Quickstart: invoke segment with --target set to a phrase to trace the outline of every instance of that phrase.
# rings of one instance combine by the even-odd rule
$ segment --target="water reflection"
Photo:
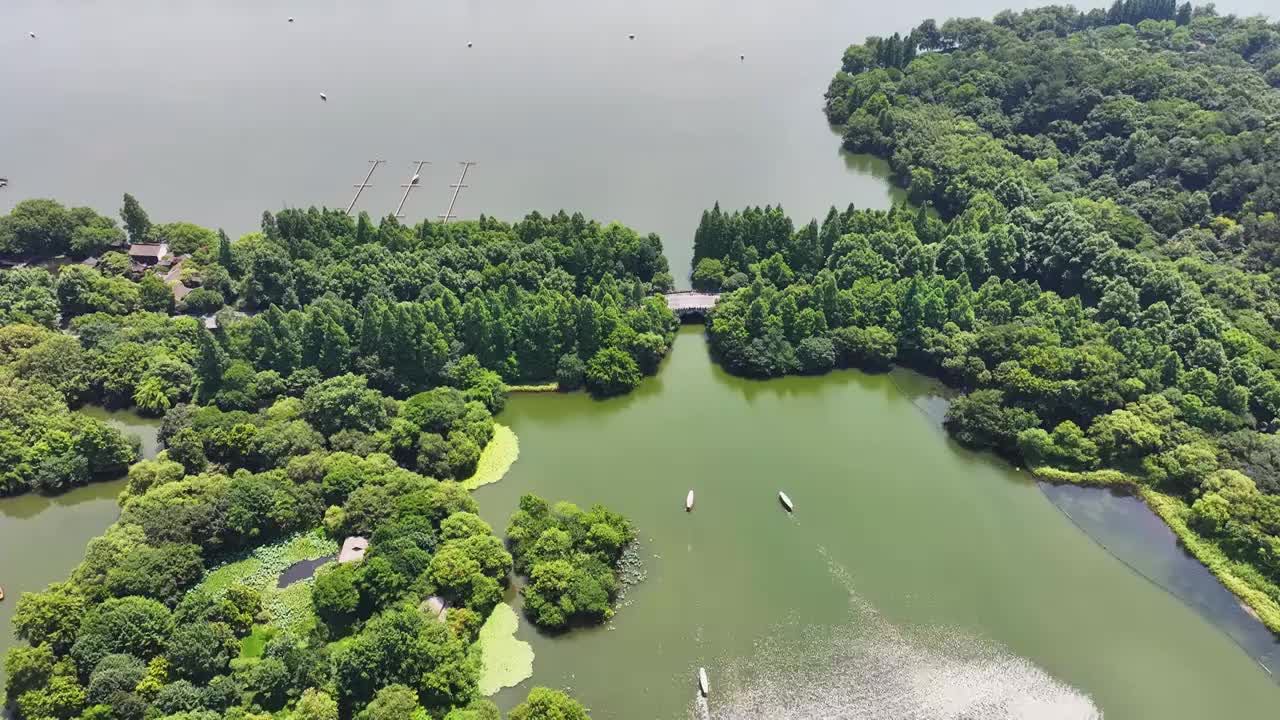
[[[1193,608],[1229,636],[1280,684],[1275,671],[1280,668],[1280,640],[1266,629],[1247,607],[1204,566],[1184,549],[1168,526],[1137,497],[1104,489],[1039,483],[1045,496],[1087,534],[1114,556],[1139,574],[1168,591]]]
[[[1130,494],[1099,488],[1037,482],[1043,494],[1079,528],[1121,562],[1191,607],[1230,637],[1280,685],[1280,639],[1268,630],[1245,604],[1231,592],[1201,563],[1185,550],[1169,527],[1140,499]],[[895,369],[891,374],[895,387],[941,428],[949,402],[956,392],[938,381],[904,369]]]

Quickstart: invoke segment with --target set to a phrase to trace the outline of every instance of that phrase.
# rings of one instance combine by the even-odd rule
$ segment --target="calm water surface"
[[[0,499],[0,583],[7,597],[0,605],[0,655],[13,643],[10,621],[20,593],[42,591],[49,583],[64,580],[74,566],[83,558],[86,543],[103,532],[120,515],[116,497],[124,486],[124,478],[90,484],[53,497],[34,494]],[[110,410],[89,406],[79,411],[103,420],[140,440],[144,458],[154,457],[158,447],[159,420],[143,417],[131,411]],[[0,667],[0,683],[5,676]]]
[[[1280,689],[1234,641],[1177,598],[1130,570],[1061,514],[1027,475],[954,446],[912,401],[916,388],[899,389],[900,378],[846,372],[762,383],[729,377],[710,361],[699,327],[685,327],[661,373],[627,398],[599,403],[581,395],[514,396],[503,417],[521,437],[521,457],[505,480],[476,492],[485,518],[500,527],[526,491],[587,505],[600,501],[630,516],[640,530],[648,574],[609,627],[552,639],[524,625],[519,633],[536,649],[533,683],[572,687],[598,718],[682,718],[694,713],[695,672],[705,665],[714,685],[708,713],[713,718],[1093,718],[1272,718],[1280,704]],[[782,512],[776,498],[782,489],[797,503],[794,516]],[[682,501],[689,488],[697,490],[697,509],[686,515]],[[508,707],[523,696],[523,686],[498,696]]]

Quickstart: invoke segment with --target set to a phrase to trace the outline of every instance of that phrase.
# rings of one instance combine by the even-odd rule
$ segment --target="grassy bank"
[[[1203,537],[1190,528],[1186,520],[1191,508],[1179,498],[1157,491],[1133,476],[1116,470],[1101,470],[1085,472],[1072,472],[1050,467],[1038,467],[1031,470],[1036,476],[1048,482],[1090,486],[1123,488],[1140,497],[1170,528],[1183,546],[1200,562],[1204,565],[1232,592],[1246,604],[1266,627],[1280,636],[1280,586],[1270,582],[1255,569],[1243,563],[1231,560],[1217,544]]]
[[[557,392],[559,389],[558,383],[554,382],[549,383],[520,385],[509,385],[507,389],[511,392]]]

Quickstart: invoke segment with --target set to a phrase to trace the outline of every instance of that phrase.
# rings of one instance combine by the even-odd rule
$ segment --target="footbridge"
[[[668,307],[681,319],[688,317],[704,317],[710,309],[716,305],[720,296],[720,293],[709,293],[694,291],[681,291],[664,294]]]

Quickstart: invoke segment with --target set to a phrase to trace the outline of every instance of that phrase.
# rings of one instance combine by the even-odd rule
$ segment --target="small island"
[[[507,530],[507,540],[511,547],[515,569],[530,580],[523,589],[525,614],[539,627],[560,631],[576,624],[601,623],[614,615],[613,605],[622,586],[618,570],[624,551],[636,538],[635,530],[624,517],[598,504],[586,512],[571,503],[561,502],[553,505],[532,494],[520,498],[520,507],[511,517]]]

